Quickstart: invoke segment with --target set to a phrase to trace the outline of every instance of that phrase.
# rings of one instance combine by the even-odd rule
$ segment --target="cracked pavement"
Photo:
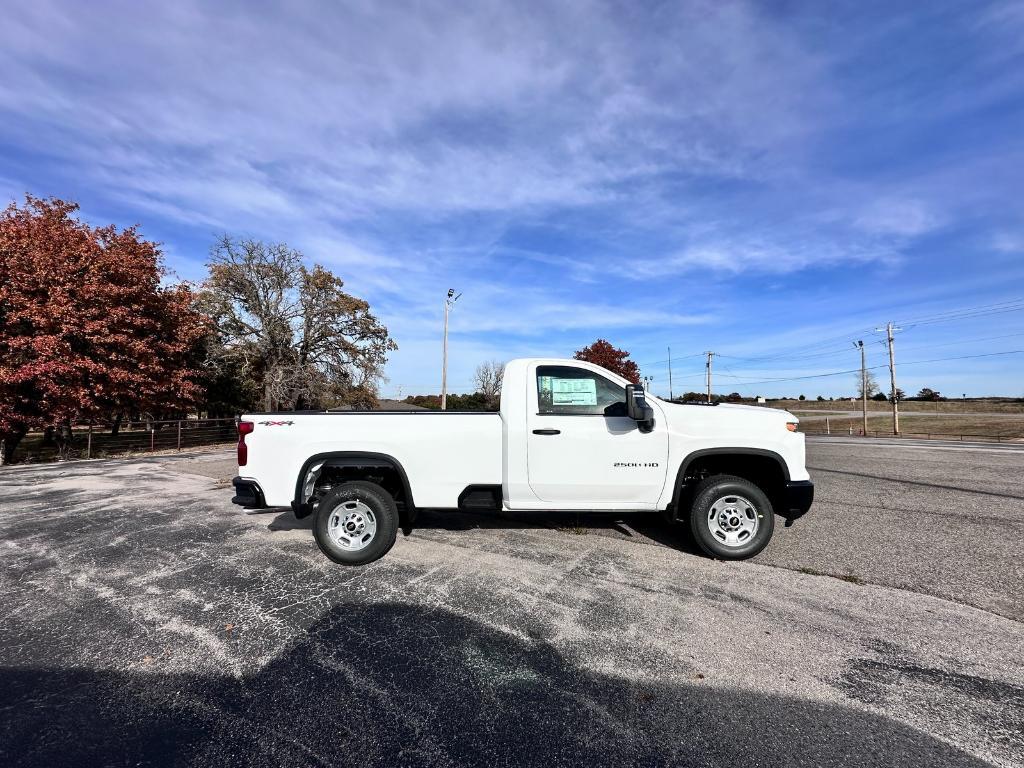
[[[426,512],[383,560],[360,568],[338,567],[318,553],[306,522],[283,510],[249,514],[230,504],[233,459],[224,452],[0,469],[0,761],[5,765],[618,765],[1021,765],[1024,759],[1024,687],[1020,543],[1024,517],[1024,453],[808,441],[808,463],[817,485],[816,506],[753,561],[726,564],[701,557],[682,534],[649,515],[620,520],[588,515],[513,516]]]

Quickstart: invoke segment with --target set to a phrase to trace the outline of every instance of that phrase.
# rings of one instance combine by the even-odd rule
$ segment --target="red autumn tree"
[[[640,372],[637,364],[629,358],[629,352],[613,347],[607,340],[599,339],[592,344],[575,352],[574,359],[585,361],[601,366],[625,378],[635,384],[640,382]]]
[[[28,430],[54,428],[59,442],[69,440],[71,423],[119,411],[164,411],[183,408],[202,394],[190,363],[198,341],[207,333],[206,318],[192,309],[193,295],[186,286],[161,287],[160,253],[156,244],[140,239],[134,227],[119,231],[113,226],[93,228],[72,217],[79,206],[57,199],[44,200],[28,196],[23,207],[12,203],[0,216],[0,439],[5,440],[7,459]]]

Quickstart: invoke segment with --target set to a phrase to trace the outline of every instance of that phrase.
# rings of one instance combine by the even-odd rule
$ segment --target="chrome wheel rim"
[[[760,525],[760,516],[755,506],[745,497],[734,495],[727,495],[718,499],[711,505],[707,517],[707,525],[712,536],[720,543],[728,547],[738,547],[746,545],[755,537]]]
[[[332,543],[343,549],[350,551],[357,551],[363,549],[371,543],[376,533],[377,525],[375,516],[371,509],[364,503],[358,500],[344,501],[333,509],[329,518],[327,528],[328,535]]]

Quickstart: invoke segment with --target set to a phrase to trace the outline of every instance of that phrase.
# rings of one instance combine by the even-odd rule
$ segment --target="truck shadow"
[[[675,681],[651,682],[593,672],[561,655],[545,638],[554,628],[531,620],[515,634],[436,607],[352,602],[337,604],[261,669],[245,676],[161,671],[159,658],[142,671],[42,666],[0,668],[0,762],[7,766],[190,765],[529,765],[646,766],[803,765],[970,766],[983,764],[957,748],[896,721],[849,707],[765,693],[720,688],[694,670],[676,670]]]
[[[682,524],[669,524],[659,513],[637,513],[623,516],[597,512],[569,512],[517,513],[491,511],[419,510],[413,522],[404,521],[400,532],[407,537],[413,535],[417,529],[427,530],[466,531],[482,529],[509,530],[550,530],[572,535],[601,535],[639,543],[659,545],[696,555],[705,556]],[[271,531],[312,530],[312,516],[298,520],[291,510],[268,510],[277,514],[266,527]]]

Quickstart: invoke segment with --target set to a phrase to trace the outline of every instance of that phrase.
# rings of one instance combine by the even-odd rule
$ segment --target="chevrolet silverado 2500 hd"
[[[642,388],[598,366],[577,360],[517,359],[506,364],[499,413],[438,411],[286,413],[244,415],[239,423],[238,466],[233,502],[249,508],[291,506],[298,518],[314,514],[314,540],[330,559],[347,565],[375,561],[392,547],[401,519],[410,524],[418,509],[488,509],[514,511],[575,510],[611,512],[662,511],[670,520],[688,525],[702,550],[723,560],[749,558],[760,552],[772,537],[775,513],[791,521],[810,509],[814,489],[805,467],[804,435],[796,431],[797,419],[785,411],[743,405],[671,403],[646,394]]]

